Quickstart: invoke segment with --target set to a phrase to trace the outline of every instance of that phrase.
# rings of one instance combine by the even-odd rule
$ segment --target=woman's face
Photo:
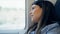
[[[42,8],[37,5],[32,5],[32,7],[30,13],[29,13],[31,17],[31,21],[33,22],[37,22],[41,19],[42,13]]]

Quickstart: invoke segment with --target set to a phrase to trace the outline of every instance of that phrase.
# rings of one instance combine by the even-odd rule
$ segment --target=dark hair
[[[43,16],[40,23],[36,24],[36,23],[30,27],[28,29],[26,33],[26,34],[30,34],[33,30],[37,30],[35,32],[35,34],[40,34],[41,33],[41,29],[47,25],[54,23],[56,22],[52,22],[56,20],[55,19],[54,14],[55,8],[51,2],[47,1],[36,1],[32,3],[32,5],[36,5],[40,6],[43,10]]]

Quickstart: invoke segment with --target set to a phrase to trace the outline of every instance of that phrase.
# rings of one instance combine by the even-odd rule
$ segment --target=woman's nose
[[[30,10],[29,15],[32,15],[32,12]]]
[[[32,13],[30,10],[29,14],[31,15]]]

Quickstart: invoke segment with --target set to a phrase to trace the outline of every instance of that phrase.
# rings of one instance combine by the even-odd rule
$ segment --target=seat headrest
[[[60,0],[57,0],[56,4],[55,5],[55,12],[56,18],[59,22],[60,20]]]

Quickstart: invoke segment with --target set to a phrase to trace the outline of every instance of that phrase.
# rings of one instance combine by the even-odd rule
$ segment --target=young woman
[[[30,26],[25,34],[60,34],[60,27],[58,22],[56,21],[55,17],[54,13],[55,15],[54,11],[55,13],[55,9],[52,3],[48,1],[34,1],[36,2],[32,3],[32,7],[30,12],[31,20],[34,24]]]

